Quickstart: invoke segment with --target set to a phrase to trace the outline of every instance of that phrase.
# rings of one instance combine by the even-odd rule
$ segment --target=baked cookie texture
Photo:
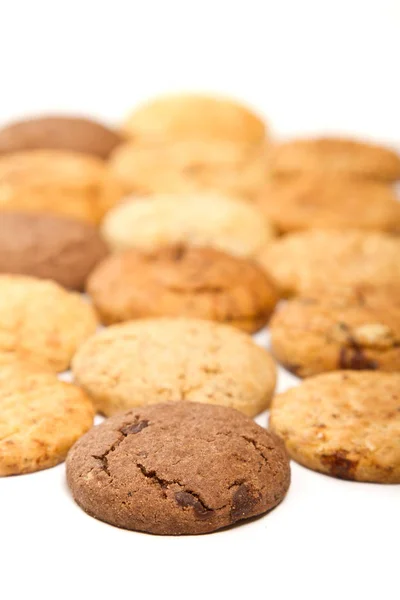
[[[109,209],[119,201],[123,193],[121,185],[110,173],[105,162],[98,158],[76,152],[57,150],[33,150],[0,156],[0,210],[47,212],[70,216],[94,223],[98,222]]]
[[[235,408],[248,415],[253,416],[265,410],[269,404],[276,384],[276,366],[268,352],[255,344],[250,336],[232,327],[203,320],[179,318],[156,318],[139,320],[109,327],[89,339],[79,349],[73,359],[72,367],[75,380],[92,398],[99,412],[109,416],[121,411],[145,405],[173,401],[188,401],[223,405]]]
[[[27,150],[42,149],[50,149],[67,150],[96,156],[103,159],[108,158],[110,154],[123,140],[123,136],[119,133],[102,124],[91,119],[72,116],[52,115],[54,116],[39,116],[14,122],[0,129],[0,154],[8,154]]]
[[[141,105],[130,114],[123,125],[123,133],[135,139],[164,140],[194,139],[223,140],[242,143],[255,143],[262,142],[266,136],[266,127],[262,119],[243,105],[227,98],[192,94],[183,94],[157,97]]]
[[[299,463],[311,469],[339,478],[360,481],[382,483],[400,483],[400,373],[387,373],[352,371],[338,371],[319,375],[306,380],[302,384],[274,397],[270,413],[270,428],[283,439],[290,456]]]
[[[146,252],[134,249],[112,255],[98,265],[88,280],[87,290],[104,324],[111,324],[143,317],[172,316],[196,317],[228,323],[249,332],[255,332],[265,325],[278,299],[275,289],[261,268],[254,262],[236,257],[211,248],[176,246],[169,246],[159,250]]]
[[[400,157],[394,150],[379,145],[351,139],[326,137],[320,138],[300,139],[286,142],[275,146],[271,151],[268,161],[272,175],[290,177],[299,175],[303,173],[324,173],[355,178],[394,181],[400,179]]]
[[[68,288],[78,290],[83,290],[88,276],[98,262],[102,260],[107,254],[107,247],[94,226],[81,220],[44,213],[12,212],[0,213],[0,272],[4,273],[28,275],[46,279],[51,279]]]
[[[132,248],[138,248],[151,251],[167,245],[176,244],[213,247],[238,256],[248,257],[256,255],[275,235],[268,220],[257,207],[243,201],[221,195],[195,194],[173,196],[163,195],[146,198],[128,200],[111,210],[103,220],[101,228],[102,234],[111,249],[120,251]]]
[[[358,230],[315,229],[288,235],[269,244],[259,256],[259,261],[284,295],[312,294],[316,289],[346,286],[371,285],[377,286],[384,285],[400,284],[400,238],[383,232],[365,232]]]
[[[233,409],[194,403],[171,403],[156,405],[129,411],[111,418],[89,432],[74,445],[67,458],[67,480],[75,500],[89,515],[120,527],[164,535],[200,534],[211,532],[247,518],[263,514],[278,504],[286,494],[290,481],[289,462],[282,443],[273,435]]]
[[[249,200],[256,200],[263,189],[266,179],[266,150],[263,144],[236,143],[225,140],[190,139],[188,140],[168,141],[153,143],[134,140],[121,145],[113,153],[109,162],[111,171],[123,185],[126,192],[141,195],[210,193],[218,192]]]
[[[69,449],[93,424],[94,410],[92,403],[82,390],[75,386],[58,380],[55,374],[22,361],[15,361],[5,364],[0,362],[0,476],[14,475],[33,472],[55,466],[64,460]]]
[[[400,371],[400,283],[399,286],[385,286],[376,288],[367,286],[310,296],[291,299],[280,307],[274,315],[270,324],[271,343],[273,355],[290,371],[299,376],[303,377],[338,369]]]
[[[81,343],[95,332],[97,327],[97,320],[94,310],[80,295],[66,290],[54,282],[21,275],[0,275],[0,353],[28,360],[57,372],[67,369],[73,355]]]
[[[351,180],[329,176],[308,175],[290,179],[276,179],[266,185],[263,192],[259,197],[260,207],[279,232],[284,233],[313,228],[356,228],[370,230],[379,230],[400,233],[400,204],[393,189],[385,183],[365,180]]]

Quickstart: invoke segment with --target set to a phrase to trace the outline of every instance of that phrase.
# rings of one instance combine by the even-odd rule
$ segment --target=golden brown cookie
[[[382,146],[346,138],[326,138],[299,139],[277,145],[271,152],[268,162],[272,175],[290,177],[299,175],[303,173],[324,173],[353,178],[372,179],[387,181],[394,181],[400,178],[400,156],[393,150]]]
[[[33,150],[0,157],[0,210],[47,212],[61,214],[97,223],[109,208],[113,206],[120,200],[122,193],[121,186],[110,173],[104,161],[96,157],[60,150]]]
[[[269,244],[259,258],[262,265],[278,286],[284,295],[309,294],[320,288],[370,284],[374,286],[400,284],[400,237],[380,232],[366,232],[354,230],[317,229],[290,234]]]
[[[274,398],[270,413],[270,428],[283,439],[290,456],[299,463],[311,469],[339,478],[378,483],[400,483],[400,373],[383,373],[363,371],[336,371],[315,376]]]
[[[400,232],[400,204],[393,189],[385,183],[363,180],[352,180],[328,176],[309,175],[296,178],[284,179],[276,179],[264,188],[264,192],[260,196],[260,206],[263,211],[281,233],[286,233],[298,230],[317,228],[357,228],[371,230],[379,230],[393,232]]]
[[[305,377],[323,372],[338,369],[400,371],[400,285],[396,287],[362,287],[310,296],[295,298],[281,305],[273,317],[270,324],[271,341],[273,354],[286,368],[298,376]]]
[[[99,261],[107,255],[107,247],[94,226],[81,220],[45,213],[10,212],[0,212],[0,272],[28,275],[46,279],[51,279],[70,289],[83,290],[87,277]]]
[[[266,134],[266,127],[262,120],[247,108],[236,101],[225,98],[192,94],[183,94],[157,97],[143,104],[134,110],[126,120],[123,126],[124,133],[135,139],[165,140],[194,139],[225,140],[242,143],[258,143],[264,141]]]
[[[51,116],[39,116],[14,122],[0,129],[0,154],[6,154],[35,149],[53,149],[66,150],[88,154],[104,159],[108,158],[113,149],[123,141],[123,137],[119,133],[92,119],[68,116],[55,115]]]
[[[274,287],[260,267],[252,261],[235,257],[211,248],[171,246],[151,252],[132,250],[111,255],[95,269],[88,282],[87,289],[104,324],[110,324],[143,317],[170,316],[180,316],[202,318],[228,323],[249,332],[255,332],[265,325],[277,301],[277,295]]]
[[[32,472],[55,466],[64,460],[69,449],[93,424],[94,412],[93,404],[82,390],[75,386],[58,380],[55,374],[22,361],[14,361],[7,364],[0,364],[0,476],[13,475]]]
[[[286,494],[290,481],[289,461],[281,441],[247,417],[232,409],[195,403],[170,403],[136,409],[111,418],[89,432],[71,449],[67,461],[67,480],[75,500],[89,515],[123,528],[167,535],[197,534],[211,532],[247,518],[262,514],[277,505]]]
[[[111,171],[121,182],[127,192],[139,195],[220,192],[251,200],[255,199],[262,191],[266,178],[266,166],[265,149],[263,145],[233,143],[225,140],[216,140],[192,139],[172,142],[147,143],[134,140],[120,146],[113,152],[110,161]]]
[[[250,336],[232,327],[204,320],[177,318],[156,318],[139,320],[109,327],[89,339],[78,351],[73,360],[72,368],[76,380],[91,397],[99,411],[108,416],[112,415],[119,411],[155,403],[174,401],[188,401],[229,406],[253,417],[268,407],[275,386],[276,371],[274,362],[266,350],[256,345]]]
[[[167,245],[176,244],[213,247],[235,255],[247,257],[256,255],[271,239],[274,234],[269,222],[259,209],[249,203],[221,195],[197,195],[156,196],[139,199],[132,199],[120,204],[108,213],[102,223],[102,233],[105,240],[113,250],[123,250],[131,248],[138,248],[151,251]]]
[[[0,275],[0,353],[13,355],[48,367],[57,372],[67,369],[74,353],[82,342],[96,331],[97,321],[94,310],[80,295],[66,290],[54,282],[20,275]]]

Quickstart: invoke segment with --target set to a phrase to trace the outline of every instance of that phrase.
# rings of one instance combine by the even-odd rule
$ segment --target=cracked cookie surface
[[[3,356],[0,366],[0,476],[23,474],[49,468],[63,461],[71,445],[93,425],[94,408],[92,403],[83,391],[74,385],[59,381],[55,374],[25,362],[17,361],[3,362]]]
[[[108,419],[101,425],[93,428],[74,445],[67,458],[67,480],[75,500],[90,515],[119,527],[157,534],[171,535],[207,533],[268,511],[282,500],[289,486],[290,478],[289,462],[283,445],[277,438],[240,413],[229,408],[193,403],[167,403],[135,409]]]
[[[311,469],[339,478],[360,481],[382,483],[400,483],[400,373],[382,373],[366,371],[336,371],[315,376],[274,398],[270,412],[270,428],[283,439],[290,456],[299,463]]]
[[[91,338],[81,346],[73,360],[72,367],[75,379],[93,399],[98,410],[108,416],[122,410],[148,404],[172,401],[189,401],[223,405],[235,408],[252,417],[268,407],[274,390],[276,379],[276,368],[273,360],[266,350],[256,345],[250,336],[232,327],[204,320],[177,318],[156,318],[139,320],[109,327]]]
[[[102,262],[91,275],[88,281],[87,289],[102,320],[106,325],[142,317],[173,316],[203,318],[227,323],[249,332],[255,332],[265,325],[277,301],[275,288],[259,266],[251,261],[232,256],[214,249],[179,246],[169,246],[158,251],[144,252],[136,249],[112,255]]]
[[[400,371],[400,286],[374,287],[368,286],[311,296],[294,298],[279,307],[270,322],[271,344],[274,356],[290,371],[299,376],[306,377],[322,372],[340,369],[367,370]]]

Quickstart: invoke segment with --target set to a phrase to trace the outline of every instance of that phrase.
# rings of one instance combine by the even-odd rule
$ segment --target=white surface
[[[396,0],[297,1],[233,0],[114,2],[15,1],[2,3],[0,44],[1,68],[0,121],[35,112],[56,111],[85,112],[111,121],[120,119],[134,104],[156,93],[186,89],[213,90],[244,99],[268,117],[280,136],[329,131],[356,134],[397,145],[400,141],[398,62],[400,54],[400,3]],[[63,465],[45,472],[0,480],[0,599],[163,598],[224,598],[398,599],[398,552],[400,533],[400,486],[385,486],[339,481],[292,464],[292,485],[284,503],[262,519],[209,536],[165,538],[119,530],[88,517],[72,501],[65,486]],[[281,372],[280,390],[295,380]]]

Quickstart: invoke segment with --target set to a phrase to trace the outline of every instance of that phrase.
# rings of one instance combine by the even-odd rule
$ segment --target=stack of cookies
[[[163,535],[207,533],[267,512],[282,501],[290,484],[289,456],[306,467],[340,478],[381,483],[400,483],[400,208],[393,185],[400,177],[400,156],[388,149],[363,142],[333,138],[274,143],[263,120],[242,104],[223,98],[190,94],[157,98],[135,109],[118,131],[89,119],[65,116],[32,118],[0,129],[0,476],[30,473],[66,461],[67,480],[74,499],[88,514],[119,527]],[[276,359],[284,369],[307,380],[274,397],[277,375]],[[251,339],[270,322],[271,353]],[[252,420],[270,407],[269,430]],[[96,412],[106,420],[92,428]]]

